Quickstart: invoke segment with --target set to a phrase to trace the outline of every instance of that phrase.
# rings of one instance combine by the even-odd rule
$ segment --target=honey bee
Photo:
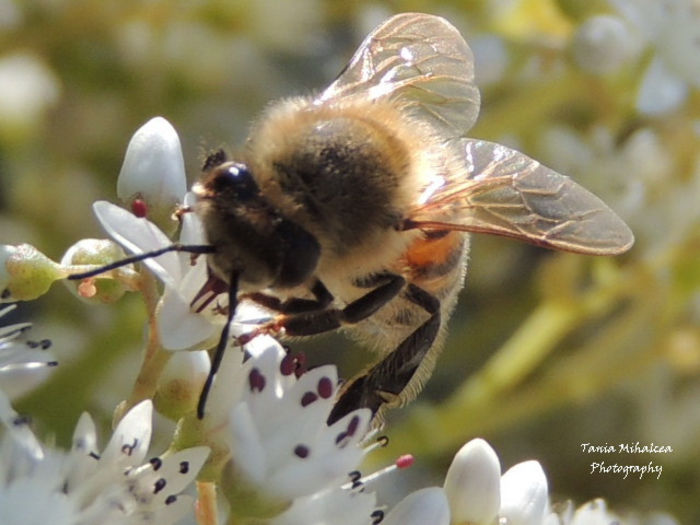
[[[379,354],[378,361],[343,385],[328,421],[333,422],[362,406],[376,414],[414,399],[431,373],[445,335],[445,327],[465,278],[470,232],[488,233],[517,238],[544,247],[592,255],[615,255],[630,249],[635,239],[626,224],[602,201],[570,179],[505,146],[464,136],[479,115],[480,95],[474,81],[474,57],[460,33],[445,19],[428,14],[406,13],[389,18],[369,34],[336,80],[317,96],[286,99],[270,106],[254,126],[239,157],[230,161],[222,151],[211,154],[206,161],[201,180],[192,187],[198,201],[189,209],[201,218],[209,245],[202,247],[175,246],[171,249],[205,253],[212,281],[228,284],[230,321],[239,300],[252,300],[277,313],[273,320],[256,328],[247,338],[263,333],[306,336],[341,328]],[[208,390],[229,336],[226,324],[199,407],[201,418]]]

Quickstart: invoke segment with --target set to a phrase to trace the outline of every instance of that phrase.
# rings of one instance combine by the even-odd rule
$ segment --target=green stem
[[[115,411],[115,422],[119,420],[129,409],[145,399],[152,399],[155,394],[159,378],[172,355],[172,353],[162,348],[159,339],[156,318],[156,311],[159,295],[155,279],[149,272],[142,272],[139,289],[142,293],[147,310],[149,331],[142,366],[136,379],[131,393],[126,402],[121,404]]]

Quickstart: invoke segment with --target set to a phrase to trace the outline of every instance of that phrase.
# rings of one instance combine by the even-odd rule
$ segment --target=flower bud
[[[210,361],[208,353],[203,350],[198,351],[185,351],[173,353],[165,368],[160,376],[154,400],[155,405],[158,412],[173,420],[178,420],[188,413],[193,412],[196,408],[202,389],[210,368]]]
[[[500,516],[506,519],[508,524],[517,525],[536,525],[542,523],[548,503],[548,490],[546,477],[539,462],[530,460],[515,465],[503,474],[501,481],[501,503]]]
[[[32,246],[27,244],[17,246],[7,245],[0,245],[0,302],[7,302],[33,300],[46,293],[54,281],[66,276],[58,264],[47,257]]]
[[[108,239],[83,239],[69,248],[62,258],[61,263],[64,267],[73,266],[103,266],[125,258],[126,254],[119,245]],[[97,277],[80,281],[64,281],[71,291],[83,299],[106,304],[115,302],[121,298],[127,289],[124,283],[107,274],[103,277]]]
[[[167,120],[161,117],[155,117],[138,129],[129,142],[117,184],[117,195],[124,205],[134,213],[140,216],[146,216],[166,231],[173,231],[177,223],[170,218],[177,205],[181,202],[187,190],[183,156],[177,132]]]
[[[574,60],[582,70],[595,74],[603,74],[614,73],[636,56],[641,50],[641,40],[621,18],[611,15],[598,15],[590,18],[579,27],[574,37],[572,50]]]
[[[500,481],[501,475],[499,459],[494,450],[482,439],[473,439],[462,447],[453,460],[449,468],[445,479],[444,488],[450,507],[452,522],[459,523],[491,523],[498,513],[500,504]]]

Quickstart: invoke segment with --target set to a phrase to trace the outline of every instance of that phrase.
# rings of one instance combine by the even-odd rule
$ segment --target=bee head
[[[267,287],[292,287],[302,284],[314,273],[320,254],[320,246],[315,237],[300,226],[286,218],[265,198],[258,185],[253,174],[246,164],[226,160],[222,153],[217,152],[206,159],[203,179],[192,187],[198,199],[194,209],[202,221],[208,242],[215,247],[215,253],[209,255],[209,265],[218,276],[226,281],[234,271],[240,274],[242,288],[259,289]]]

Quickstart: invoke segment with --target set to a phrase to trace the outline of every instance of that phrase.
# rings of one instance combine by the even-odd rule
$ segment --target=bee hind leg
[[[406,289],[405,298],[421,307],[431,316],[405,339],[400,343],[398,347],[378,363],[344,387],[332,410],[327,422],[331,424],[357,408],[369,408],[374,416],[384,404],[394,404],[401,399],[401,395],[409,384],[432,346],[439,332],[441,321],[439,299],[416,285],[409,283]]]

